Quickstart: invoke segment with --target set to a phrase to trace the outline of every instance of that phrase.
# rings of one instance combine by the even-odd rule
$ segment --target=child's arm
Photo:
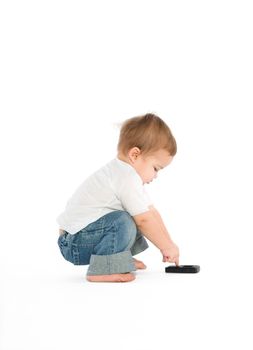
[[[158,249],[160,249],[163,256],[163,261],[173,262],[179,265],[179,252],[178,248],[174,243],[171,238],[168,232],[158,211],[152,206],[150,206],[150,211],[134,216],[133,218],[138,228],[143,234],[146,238],[150,240]]]

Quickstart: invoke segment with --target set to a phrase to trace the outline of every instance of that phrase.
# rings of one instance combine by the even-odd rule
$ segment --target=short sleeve
[[[125,210],[132,216],[133,216],[149,211],[149,207],[152,203],[152,202],[145,190],[144,185],[143,187],[142,181],[138,174],[128,174],[129,176],[121,182],[121,186],[117,192],[118,199],[119,199],[124,210]]]

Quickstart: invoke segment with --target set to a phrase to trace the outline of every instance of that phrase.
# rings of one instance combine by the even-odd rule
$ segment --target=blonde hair
[[[170,155],[173,156],[177,153],[177,146],[176,141],[170,129],[166,123],[160,118],[154,114],[149,113],[142,116],[139,116],[128,119],[122,124],[118,144],[118,152],[123,153],[125,156],[129,150],[134,147],[138,147],[141,151],[142,154],[150,154],[161,149],[167,150]]]

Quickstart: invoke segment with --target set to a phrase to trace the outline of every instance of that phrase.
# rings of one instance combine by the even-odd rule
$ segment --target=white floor
[[[241,271],[231,264],[221,265],[209,263],[204,259],[200,261],[187,261],[187,263],[198,263],[202,266],[199,274],[183,275],[165,274],[164,269],[165,265],[159,260],[152,246],[149,250],[137,256],[148,264],[148,270],[136,272],[136,281],[124,284],[92,284],[85,280],[86,267],[73,266],[64,261],[56,249],[54,259],[48,254],[51,264],[46,261],[41,265],[36,263],[22,271],[18,265],[2,279],[1,288],[3,307],[1,314],[1,350],[51,349],[63,349],[88,347],[92,349],[117,349],[152,350],[158,346],[165,348],[201,350],[231,348],[252,349],[251,329],[252,325],[252,286],[249,280],[253,275],[247,267]]]

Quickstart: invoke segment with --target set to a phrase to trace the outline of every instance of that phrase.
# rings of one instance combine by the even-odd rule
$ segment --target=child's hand
[[[161,252],[163,256],[163,262],[168,262],[175,263],[178,267],[179,263],[179,250],[177,246],[173,243],[172,242],[171,246],[170,246],[166,249],[161,250]]]

